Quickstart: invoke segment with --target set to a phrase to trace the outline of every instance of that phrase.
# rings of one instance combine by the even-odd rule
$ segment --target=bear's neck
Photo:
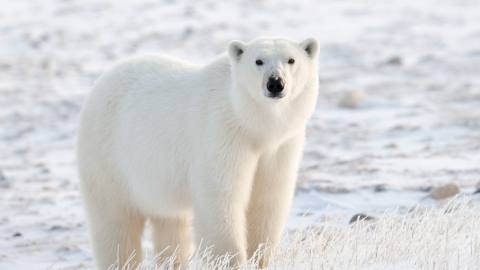
[[[317,91],[312,91],[308,89],[294,99],[290,100],[267,100],[256,100],[249,95],[247,89],[239,89],[241,86],[233,82],[230,91],[230,100],[233,110],[233,114],[245,135],[263,145],[271,143],[276,143],[284,141],[304,130],[307,121],[313,112],[316,104]]]

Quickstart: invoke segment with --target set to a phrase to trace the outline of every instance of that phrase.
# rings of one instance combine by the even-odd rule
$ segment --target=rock
[[[3,174],[1,170],[0,173],[0,188],[9,188],[10,186],[10,182]]]
[[[421,127],[419,126],[407,126],[402,124],[398,124],[400,125],[397,125],[391,128],[391,131],[398,131],[402,130],[411,131],[416,131],[421,129]]]
[[[386,144],[385,148],[396,149],[398,148],[398,145],[395,143],[391,143],[387,145]]]
[[[61,226],[56,225],[52,226],[49,230],[50,231],[63,231],[68,230],[68,228]]]
[[[350,224],[357,222],[357,220],[362,221],[360,220],[369,221],[375,221],[376,219],[372,217],[368,216],[365,214],[357,214],[355,215],[351,218],[351,219],[349,223]]]
[[[386,190],[386,189],[385,185],[383,185],[379,184],[379,185],[374,186],[374,192],[385,192]]]
[[[475,187],[475,192],[472,194],[475,194],[480,193],[480,181],[478,182],[477,183]]]
[[[393,130],[404,130],[405,128],[405,126],[401,124],[397,125],[390,129]]]
[[[336,186],[328,186],[318,185],[314,185],[315,190],[323,192],[338,194],[341,193],[348,193],[352,191],[344,187]]]
[[[13,237],[22,237],[22,234],[18,232],[14,234],[13,233]]]
[[[431,186],[427,186],[429,187],[422,187],[420,190],[423,192],[428,192],[432,190],[434,188]]]
[[[385,63],[388,65],[393,65],[398,66],[402,65],[402,59],[400,57],[396,56],[392,57]]]
[[[446,185],[438,187],[432,189],[428,195],[424,198],[422,199],[428,198],[432,198],[436,200],[439,200],[447,198],[457,194],[461,192],[460,191],[459,187],[455,184],[451,183]]]
[[[365,94],[363,91],[359,90],[351,90],[349,91],[348,91],[340,102],[339,104],[341,107],[350,108],[354,108],[358,106],[363,100],[365,96]]]

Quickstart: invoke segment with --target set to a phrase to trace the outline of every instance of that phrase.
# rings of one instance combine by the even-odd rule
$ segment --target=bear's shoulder
[[[212,61],[205,65],[202,69],[202,77],[211,79],[214,78],[218,78],[215,80],[227,79],[231,78],[231,67],[230,60],[226,52],[219,55]]]

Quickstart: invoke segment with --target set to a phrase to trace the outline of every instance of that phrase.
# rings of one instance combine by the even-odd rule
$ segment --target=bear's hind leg
[[[145,218],[137,211],[125,205],[115,205],[108,201],[103,201],[103,205],[101,201],[88,211],[90,223],[91,238],[96,260],[100,270],[107,270],[113,263],[121,270],[125,265],[125,269],[136,268],[142,260],[141,238],[144,230]],[[133,259],[127,262],[128,258],[135,252]]]
[[[178,249],[177,257],[174,259],[177,261],[185,262],[192,251],[192,240],[191,217],[187,216],[188,217],[173,217],[151,218],[152,232],[152,236],[155,248],[155,254],[162,252],[161,257],[162,259],[174,254],[175,250]]]

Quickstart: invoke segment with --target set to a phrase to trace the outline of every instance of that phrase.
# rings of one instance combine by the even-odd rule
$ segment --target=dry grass
[[[311,227],[307,232],[297,231],[292,237],[286,236],[284,243],[276,249],[276,254],[269,264],[265,269],[443,269],[480,269],[480,218],[478,209],[472,206],[472,202],[466,199],[462,200],[456,198],[439,209],[431,208],[422,211],[418,207],[412,209],[405,215],[401,216],[395,212],[391,213],[385,213],[383,217],[375,223],[363,221],[356,222],[348,226],[339,226],[335,220],[327,221],[325,227]],[[246,270],[258,269],[258,257],[252,259],[242,265],[228,268],[228,256],[213,258],[208,249],[204,252],[194,254],[188,262],[181,265],[181,269],[242,269]],[[161,269],[174,269],[175,256],[163,259],[158,256],[151,260],[147,260],[138,266],[130,269],[146,270]],[[257,252],[260,256],[263,251]]]

